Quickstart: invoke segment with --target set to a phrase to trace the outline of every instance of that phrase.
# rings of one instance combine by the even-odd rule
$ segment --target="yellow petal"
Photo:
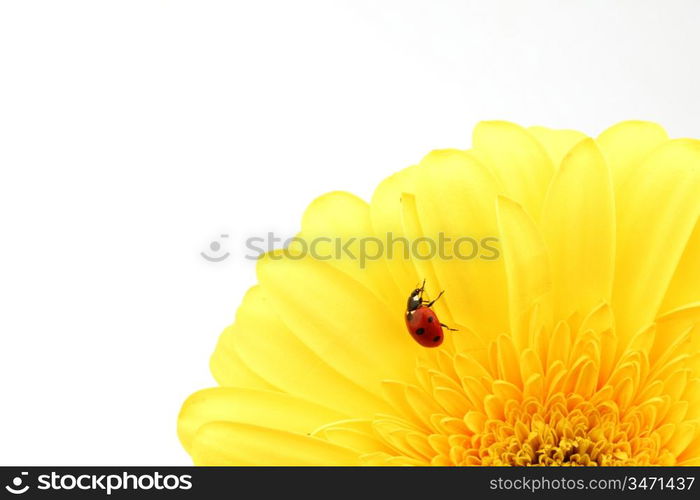
[[[406,399],[409,405],[413,408],[417,415],[421,416],[424,420],[432,415],[442,413],[442,410],[432,396],[428,394],[423,390],[416,386],[412,385],[405,385],[405,391]]]
[[[315,353],[295,336],[280,319],[259,285],[248,290],[237,313],[234,325],[222,334],[217,351],[226,348],[236,352],[239,357],[246,366],[254,367],[254,371],[279,390],[356,417],[369,417],[378,412],[387,411],[389,407],[380,397],[367,391],[366,387],[359,385],[341,374]]]
[[[679,462],[683,465],[700,465],[700,428],[696,428],[693,434],[693,438],[690,444],[686,448],[679,456]]]
[[[503,334],[497,338],[498,354],[498,369],[501,378],[517,386],[521,386],[522,382],[520,372],[520,368],[518,365],[519,357],[511,336]]]
[[[428,460],[434,456],[434,452],[430,446],[425,435],[418,433],[408,433],[405,438],[407,442],[407,444],[421,456],[421,458]]]
[[[594,362],[588,359],[582,367],[575,387],[574,392],[581,395],[586,398],[589,398],[595,390],[597,382],[597,368]]]
[[[421,427],[426,431],[430,430],[429,426],[424,422],[422,417],[412,405],[407,401],[406,390],[406,383],[389,380],[384,380],[382,383],[382,388],[387,399],[395,409],[394,415],[398,410],[398,414]]]
[[[538,373],[534,373],[525,381],[523,394],[527,397],[532,397],[540,399],[544,396],[545,385],[545,380],[542,374]]]
[[[195,465],[206,466],[257,465],[279,466],[308,465],[359,465],[358,455],[352,450],[312,437],[254,425],[228,422],[213,422],[201,426],[194,436],[191,454]]]
[[[657,313],[680,258],[700,213],[700,141],[686,140],[673,140],[656,149],[629,179],[625,189],[618,198],[618,220],[616,269],[612,303],[616,316],[618,336],[626,340],[642,327],[652,322]]]
[[[393,244],[387,246],[387,255],[386,264],[396,290],[396,294],[407,297],[415,285],[421,281],[424,277],[418,275],[411,258],[410,251],[410,246],[407,246],[408,237],[404,228],[401,200],[404,193],[414,193],[419,168],[415,166],[401,170],[381,182],[374,192],[370,205],[370,220],[376,235],[393,235]],[[408,247],[410,252],[406,253]]]
[[[426,465],[422,461],[404,456],[399,456],[397,457],[392,457],[387,460],[387,465],[392,466],[422,466]]]
[[[682,396],[684,400],[689,402],[688,419],[700,419],[700,378],[695,378],[689,381]]]
[[[465,394],[474,408],[481,410],[484,408],[483,404],[484,398],[488,395],[488,391],[484,387],[476,378],[469,376],[463,378],[462,382]]]
[[[578,131],[563,129],[553,129],[537,126],[527,128],[528,130],[545,148],[550,158],[555,169],[559,167],[565,156],[582,140],[586,138],[586,135]]]
[[[233,326],[229,326],[224,330],[219,339],[215,350],[210,361],[210,369],[215,379],[220,385],[245,387],[272,390],[279,389],[267,381],[243,362],[230,341],[233,337]]]
[[[686,245],[682,256],[674,272],[673,277],[665,295],[660,311],[667,312],[687,304],[695,302],[700,302],[700,269],[700,222],[696,221],[694,229]]]
[[[493,384],[493,391],[494,395],[498,396],[501,400],[506,401],[513,400],[517,401],[521,401],[523,396],[521,389],[513,383],[503,380],[496,380]]]
[[[618,355],[617,350],[618,341],[612,330],[606,330],[601,335],[600,360],[600,364],[598,372],[598,387],[602,387],[608,379],[613,370],[615,361]]]
[[[298,236],[307,242],[309,252],[313,252],[313,256],[326,262],[378,293],[390,307],[399,308],[404,305],[408,291],[398,294],[386,263],[385,245],[387,240],[387,235],[375,235],[370,219],[369,205],[361,199],[349,193],[337,191],[320,196],[309,205],[302,219],[302,230]],[[347,250],[338,252],[339,248]]]
[[[451,388],[439,387],[434,390],[434,396],[437,403],[440,404],[449,415],[463,415],[472,408],[471,404],[461,391],[457,391]]]
[[[637,121],[624,121],[609,128],[599,135],[596,141],[612,169],[614,183],[617,189],[622,188],[630,177],[636,174],[636,170],[641,162],[655,149],[669,139],[663,127],[651,122]]]
[[[693,303],[666,313],[657,318],[657,331],[650,355],[650,359],[654,365],[663,365],[678,355],[685,353],[695,353],[700,351],[700,303]]]
[[[387,442],[393,447],[399,451],[399,454],[410,456],[414,454],[411,445],[407,442],[406,437],[413,430],[398,425],[394,422],[390,420],[375,420],[373,423],[373,428],[376,434],[383,440]]]
[[[465,415],[464,420],[465,424],[471,432],[476,433],[480,433],[482,431],[487,419],[486,415],[478,411],[470,411]]]
[[[564,383],[564,381],[567,371],[562,361],[558,360],[548,366],[545,385],[550,396],[560,391]]]
[[[675,433],[666,445],[666,448],[675,456],[679,456],[684,451],[685,451],[695,438],[696,430],[696,426],[688,422],[683,422],[677,425]]]
[[[599,334],[605,331],[610,331],[614,330],[614,315],[609,303],[602,303],[592,310],[583,320],[579,328],[579,330],[584,332],[590,330]]]
[[[540,374],[541,376],[544,372],[541,359],[533,349],[528,347],[522,353],[520,357],[520,367],[522,380],[526,381],[535,374]]]
[[[495,254],[479,246],[475,256],[473,239],[478,243],[485,238],[498,238],[494,203],[497,191],[494,180],[487,170],[467,153],[451,150],[434,152],[427,156],[420,165],[415,194],[417,216],[424,235],[436,241],[440,241],[440,232],[446,238],[444,259],[440,256],[430,262],[439,282],[432,285],[446,290],[444,298],[440,299],[446,304],[457,325],[463,325],[489,340],[506,329],[507,299],[505,293],[505,274],[502,260]],[[453,337],[458,340],[457,332]]]
[[[419,218],[415,194],[403,193],[401,197],[401,212],[404,231],[411,243],[411,253],[416,276],[421,276],[425,283],[425,290],[426,298],[439,294],[443,289],[435,269],[437,261],[433,261],[433,257],[420,257],[432,255],[434,243],[440,238],[425,234]],[[439,301],[434,305],[434,309],[442,319],[451,323],[456,322],[450,311],[450,303],[455,304],[452,299],[444,299]],[[453,349],[452,339],[450,335],[446,339],[445,345]],[[413,288],[419,284],[420,279]]]
[[[471,375],[477,377],[482,377],[491,378],[491,373],[487,367],[489,362],[483,363],[477,360],[477,358],[473,357],[471,353],[461,353],[454,357],[454,367],[456,371],[458,379],[461,380],[465,377]]]
[[[377,450],[383,450],[386,452],[394,451],[382,441],[360,432],[353,429],[348,429],[340,427],[328,429],[324,433],[324,439],[332,443],[345,447],[354,451],[359,454],[374,452]]]
[[[500,420],[504,418],[504,402],[499,398],[489,393],[484,400],[484,406],[486,414],[489,419],[493,419]]]
[[[628,351],[639,351],[648,356],[655,341],[656,333],[656,325],[650,325],[650,326],[641,330],[633,336],[627,348]]]
[[[375,452],[371,453],[367,453],[360,456],[359,458],[362,465],[371,466],[385,466],[389,465],[389,462],[393,457],[389,454],[385,452]]]
[[[317,355],[337,371],[374,394],[381,395],[380,381],[386,379],[415,380],[415,360],[420,346],[409,337],[404,323],[403,310],[390,311],[378,297],[360,283],[329,265],[309,258],[295,259],[283,258],[275,261],[276,256],[267,254],[257,262],[258,278],[264,292],[286,326],[307,346]]]
[[[507,273],[509,305],[511,331],[516,348],[521,350],[527,345],[529,316],[536,303],[548,304],[551,299],[550,294],[552,285],[547,251],[537,228],[532,220],[518,204],[511,200],[501,196],[498,200],[498,218],[503,250],[503,256]]]
[[[359,454],[372,453],[380,451],[391,454],[394,450],[376,436],[373,429],[371,420],[350,419],[331,423],[316,430],[312,435],[320,437],[334,444],[353,450]]]
[[[633,398],[635,389],[632,380],[628,379],[623,379],[620,383],[615,386],[615,390],[616,394],[615,398],[617,402],[618,406],[621,410],[625,410],[631,402]]]
[[[341,414],[292,396],[276,392],[250,389],[226,387],[218,387],[199,391],[190,396],[183,405],[178,420],[178,434],[184,447],[188,450],[197,431],[201,426],[209,422],[222,421],[252,424],[299,433],[308,433],[322,425],[345,417]]]
[[[613,193],[609,169],[592,139],[584,139],[564,159],[560,169],[554,177],[545,201],[542,217],[543,235],[549,250],[552,271],[554,312],[555,318],[565,319],[575,312],[586,314],[601,302],[610,300],[615,260],[614,242],[615,234],[615,219]]]
[[[533,219],[539,219],[540,214],[547,187],[554,172],[554,168],[548,154],[543,147],[530,132],[515,124],[501,121],[480,122],[475,128],[473,135],[473,145],[480,158],[484,158],[503,188],[505,195],[520,204]]]
[[[686,388],[690,375],[691,375],[689,370],[680,370],[682,371],[677,371],[669,375],[664,382],[664,392],[672,398],[672,400],[677,401],[681,396]]]

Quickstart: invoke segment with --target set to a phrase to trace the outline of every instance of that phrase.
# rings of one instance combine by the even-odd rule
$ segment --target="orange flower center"
[[[605,401],[595,405],[573,394],[566,398],[559,393],[544,405],[533,399],[512,406],[506,413],[504,420],[491,420],[486,423],[483,433],[473,438],[473,443],[483,465],[550,466],[554,465],[573,466],[649,465],[661,461],[659,455],[659,436],[653,432],[641,413],[634,409],[622,418],[616,402]]]

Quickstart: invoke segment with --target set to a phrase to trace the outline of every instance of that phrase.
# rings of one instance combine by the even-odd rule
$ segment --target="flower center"
[[[504,420],[488,420],[480,437],[479,452],[482,465],[493,465],[550,466],[555,465],[580,466],[643,465],[658,454],[656,442],[646,433],[634,436],[629,435],[634,426],[629,421],[621,421],[618,407],[612,400],[596,406],[575,396],[567,398],[559,394],[545,406],[533,399],[512,407]]]

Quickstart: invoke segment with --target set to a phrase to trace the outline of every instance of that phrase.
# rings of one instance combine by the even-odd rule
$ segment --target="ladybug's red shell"
[[[409,332],[416,342],[425,347],[430,348],[440,346],[444,339],[442,327],[435,312],[425,305],[421,305],[416,310],[406,312],[406,325]]]

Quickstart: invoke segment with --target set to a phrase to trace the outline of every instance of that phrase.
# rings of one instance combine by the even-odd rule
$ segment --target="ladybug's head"
[[[415,311],[422,303],[422,296],[424,289],[425,283],[425,279],[420,288],[417,288],[412,291],[408,299],[407,304],[407,311]]]

